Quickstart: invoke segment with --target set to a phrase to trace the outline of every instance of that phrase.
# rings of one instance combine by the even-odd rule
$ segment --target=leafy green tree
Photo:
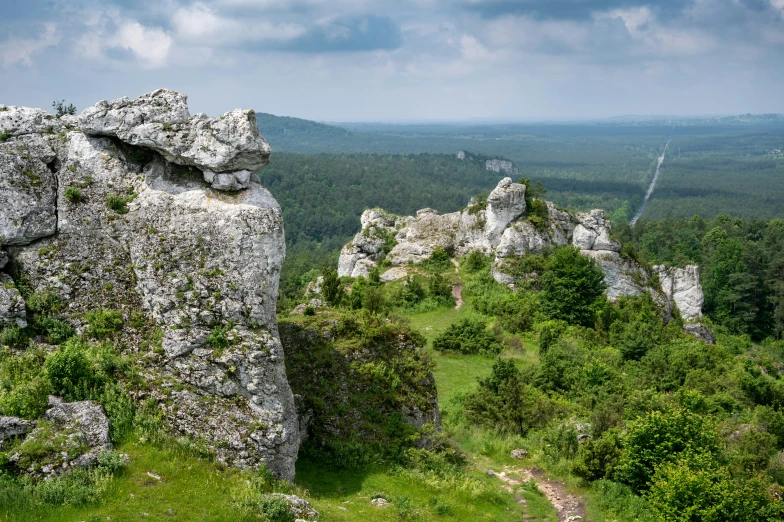
[[[588,326],[593,326],[596,316],[596,303],[601,297],[605,288],[603,273],[594,260],[581,254],[577,247],[567,246],[556,250],[548,259],[547,268],[541,279],[542,289],[542,310],[553,319],[561,319],[573,324]]]
[[[502,347],[491,332],[487,330],[485,322],[479,319],[465,318],[453,324],[433,341],[433,348],[440,351],[454,351],[466,354],[476,354],[495,355],[501,352]]]
[[[336,270],[330,267],[322,269],[323,282],[322,280],[322,293],[327,303],[331,306],[338,306],[343,299],[344,295],[343,288],[341,284]]]
[[[696,455],[705,455],[704,459],[716,461],[720,454],[719,439],[715,424],[710,418],[682,409],[676,409],[667,411],[653,411],[629,424],[624,442],[625,449],[622,463],[619,472],[620,477],[636,491],[644,491],[648,489],[656,468],[665,464],[677,461],[685,456]]]

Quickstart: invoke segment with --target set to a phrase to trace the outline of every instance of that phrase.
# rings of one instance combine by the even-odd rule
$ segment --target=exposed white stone
[[[6,274],[0,273],[0,328],[12,325],[22,328],[27,327],[25,302],[16,288],[12,279]]]
[[[514,175],[518,175],[518,170],[511,161],[505,160],[495,159],[486,160],[485,166],[486,170],[491,171],[510,176]]]
[[[511,222],[524,214],[526,210],[525,194],[526,190],[526,185],[513,183],[511,179],[507,177],[502,180],[490,194],[487,200],[485,235],[489,243],[493,246],[498,245],[501,235]]]
[[[255,179],[254,173],[269,163],[270,147],[259,134],[255,114],[252,110],[236,110],[226,113],[219,118],[210,118],[203,114],[189,115],[186,95],[163,89],[132,99],[124,98],[110,102],[102,101],[82,113],[79,117],[80,126],[87,135],[114,136],[129,144],[149,148],[158,152],[170,162],[181,165],[192,166],[202,170],[205,179],[217,190],[233,191],[247,189]]]
[[[685,321],[698,322],[702,320],[702,308],[704,301],[704,294],[700,283],[699,266],[691,265],[681,268],[658,265],[654,267],[654,271],[658,273],[662,288],[666,296],[677,308]]]
[[[380,277],[381,281],[385,282],[389,282],[399,280],[404,278],[408,276],[408,271],[402,267],[393,267],[383,273]]]

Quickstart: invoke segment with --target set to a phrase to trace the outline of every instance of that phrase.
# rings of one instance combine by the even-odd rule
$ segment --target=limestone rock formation
[[[704,301],[704,294],[700,283],[699,266],[695,265],[689,265],[682,268],[660,266],[654,266],[654,271],[658,274],[664,292],[668,299],[676,305],[683,319],[690,322],[699,322],[702,318],[702,308]]]
[[[10,417],[0,416],[0,450],[3,448],[5,440],[26,435],[30,431],[35,427],[35,422],[15,417]]]
[[[494,256],[492,275],[500,283],[514,287],[516,280],[509,265],[517,258],[532,253],[539,253],[546,248],[571,244],[595,260],[604,273],[608,297],[613,301],[621,296],[648,293],[660,304],[667,320],[674,305],[686,321],[700,321],[703,300],[698,268],[693,266],[680,269],[657,267],[651,272],[636,261],[622,257],[620,243],[612,236],[610,224],[602,210],[571,214],[546,201],[547,218],[529,219],[525,195],[526,187],[505,177],[491,193],[483,209],[474,200],[462,211],[444,214],[428,209],[419,210],[416,216],[393,216],[379,209],[366,211],[361,218],[362,230],[342,249],[338,271],[340,276],[366,276],[383,257],[393,265],[392,271],[410,263],[417,264],[430,257],[438,247],[461,257],[473,250]],[[386,253],[384,247],[393,236],[395,245]],[[383,280],[392,280],[398,277],[396,272],[389,276],[382,274]]]
[[[74,467],[89,467],[97,465],[100,454],[113,449],[109,436],[109,421],[100,405],[92,401],[67,403],[50,396],[50,407],[34,429],[28,433],[25,439],[10,459],[11,463],[30,475],[46,477],[61,474]],[[46,455],[40,455],[40,450],[28,450],[28,448],[50,448]]]
[[[172,429],[212,444],[220,461],[245,468],[265,464],[280,478],[292,479],[300,439],[294,399],[287,381],[275,315],[279,271],[286,251],[280,207],[268,191],[259,184],[255,171],[267,163],[271,149],[259,134],[253,110],[232,111],[218,118],[189,114],[185,95],[160,89],[134,100],[124,99],[98,103],[77,117],[54,118],[38,110],[0,106],[0,131],[11,136],[0,144],[0,229],[10,260],[4,270],[28,280],[31,291],[54,292],[66,305],[63,315],[79,329],[86,311],[97,308],[119,309],[126,319],[140,310],[162,330],[161,352],[154,352],[136,336],[128,336],[128,351],[147,350],[145,373],[150,381],[167,382],[167,387],[152,386],[150,396],[158,400]],[[3,306],[8,300],[3,293],[0,297],[0,317],[8,315]]]
[[[492,160],[487,160],[485,166],[486,170],[496,172],[505,175],[511,176],[515,176],[519,174],[518,170],[511,161],[506,160],[494,159],[490,159]]]
[[[6,274],[0,273],[0,328],[13,325],[23,328],[27,326],[25,303],[19,292],[16,288],[12,279]]]
[[[201,113],[191,117],[189,113],[186,95],[164,89],[160,89],[133,100],[123,98],[110,103],[103,101],[84,111],[79,117],[79,124],[84,133],[91,135],[113,136],[131,145],[145,147],[156,151],[171,163],[196,167],[202,171],[205,179],[214,189],[231,191],[249,188],[256,172],[269,162],[270,148],[264,139],[259,136],[255,113],[251,110],[237,110],[229,112],[218,118],[211,118]]]

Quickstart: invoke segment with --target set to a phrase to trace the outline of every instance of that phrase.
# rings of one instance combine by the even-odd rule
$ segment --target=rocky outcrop
[[[117,137],[125,143],[151,149],[159,153],[169,162],[199,168],[203,173],[204,178],[214,189],[231,191],[249,188],[255,177],[255,173],[269,162],[270,148],[264,139],[259,136],[255,113],[251,110],[237,110],[229,112],[218,118],[211,118],[201,113],[191,117],[187,105],[187,96],[168,90],[161,89],[132,100],[124,98],[110,102],[102,101],[82,113],[79,117],[79,125],[85,134]]]
[[[150,381],[170,383],[165,387],[153,387],[152,395],[166,411],[165,420],[175,430],[213,445],[218,461],[250,468],[264,463],[280,478],[293,479],[299,436],[294,400],[287,381],[275,315],[279,271],[286,251],[280,207],[268,191],[259,184],[255,171],[267,163],[271,149],[258,133],[253,110],[232,111],[218,118],[189,114],[185,95],[160,89],[135,99],[100,102],[77,117],[47,118],[42,111],[0,106],[0,131],[12,135],[0,144],[0,233],[11,259],[5,269],[26,279],[32,291],[52,291],[67,305],[62,314],[79,328],[85,312],[95,308],[119,309],[126,318],[141,310],[162,331],[161,353],[154,352],[136,336],[128,335],[127,350],[147,350],[145,373]]]
[[[654,267],[654,272],[658,274],[662,288],[668,300],[675,304],[684,320],[690,322],[699,322],[702,318],[702,308],[704,301],[704,294],[700,283],[699,266],[695,265],[689,265],[682,268],[670,267],[660,265]]]
[[[33,476],[47,477],[61,474],[75,467],[91,467],[97,465],[101,454],[113,450],[109,435],[109,421],[100,405],[92,401],[67,403],[50,396],[50,407],[34,429],[27,436],[11,457],[9,461],[26,473]],[[40,447],[49,449],[45,454],[41,454]]]
[[[667,320],[674,305],[688,321],[699,321],[701,316],[702,294],[697,266],[677,270],[658,266],[652,272],[633,260],[621,256],[621,244],[612,237],[610,224],[602,210],[572,214],[558,208],[550,202],[545,202],[546,215],[529,216],[525,195],[526,187],[505,177],[491,193],[484,209],[474,200],[462,211],[444,214],[428,209],[419,210],[416,216],[393,216],[379,209],[367,211],[362,216],[362,230],[342,250],[339,262],[339,276],[367,276],[383,256],[395,267],[419,263],[430,257],[436,249],[441,248],[460,257],[475,250],[494,257],[492,275],[499,283],[514,286],[517,280],[509,266],[520,256],[539,253],[548,248],[572,244],[594,260],[604,272],[608,298],[615,300],[622,296],[649,293],[660,304]],[[394,237],[395,246],[385,256],[382,248],[385,238]],[[393,280],[396,276],[389,276],[382,275],[383,280]]]
[[[0,328],[15,325],[21,328],[27,327],[25,302],[16,288],[12,279],[6,274],[0,273]]]
[[[495,172],[507,176],[515,176],[519,175],[519,171],[512,161],[500,159],[489,159],[480,155],[475,155],[462,150],[457,152],[456,159],[463,161],[468,161],[480,165],[488,171]]]
[[[35,428],[35,422],[15,417],[10,417],[0,416],[0,450],[2,450],[6,440],[26,435],[30,431]]]
[[[510,176],[515,176],[519,174],[518,170],[511,161],[505,160],[494,159],[486,160],[485,166],[486,170],[491,171],[505,175]]]

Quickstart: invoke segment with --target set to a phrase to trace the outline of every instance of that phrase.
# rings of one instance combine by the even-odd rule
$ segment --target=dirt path
[[[463,304],[462,296],[463,284],[457,284],[452,286],[452,297],[455,299],[456,303],[455,309],[460,309]]]
[[[463,304],[462,296],[463,284],[456,284],[452,286],[452,297],[455,299],[456,303],[455,309],[460,309]],[[455,267],[455,273],[458,274],[459,272],[459,264],[457,260],[453,258],[451,261]]]
[[[536,480],[538,488],[550,502],[557,512],[558,522],[591,522],[586,519],[585,503],[578,497],[568,493],[563,482],[546,479],[543,472],[537,468],[527,469],[516,469],[505,466],[504,471],[497,473],[491,470],[487,473],[499,478],[503,483],[502,487],[505,491],[515,494],[516,501],[522,505],[526,506],[526,501],[515,493],[516,487],[532,480]],[[529,520],[524,515],[523,521]]]

